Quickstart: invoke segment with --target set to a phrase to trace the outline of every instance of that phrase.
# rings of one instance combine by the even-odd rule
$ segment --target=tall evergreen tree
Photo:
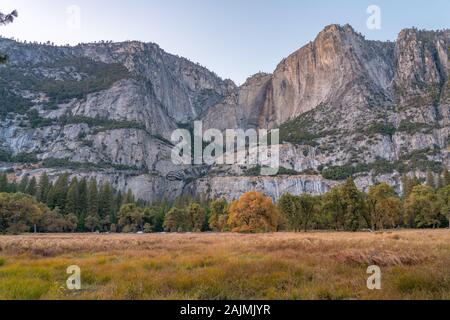
[[[102,218],[108,215],[110,215],[112,207],[112,191],[109,182],[104,182],[100,190],[99,195],[99,216]]]
[[[98,193],[97,182],[95,179],[91,179],[89,183],[88,196],[88,216],[97,217],[98,215]]]
[[[50,189],[51,185],[49,178],[46,172],[44,172],[41,176],[39,180],[37,195],[38,200],[43,203],[47,203],[47,196]]]
[[[29,179],[28,175],[25,175],[21,180],[18,187],[18,191],[22,193],[26,193],[27,188],[29,183]]]
[[[356,231],[361,228],[364,217],[365,211],[366,211],[364,198],[361,193],[357,188],[352,178],[350,176],[342,187],[342,195],[345,202],[345,217],[344,215],[345,223],[345,227],[347,230]]]
[[[437,188],[436,187],[434,179],[434,176],[431,170],[432,169],[428,169],[427,172],[426,185],[432,188],[433,189]]]
[[[8,182],[7,175],[5,174],[1,174],[0,177],[0,193],[4,193],[8,192]]]
[[[79,191],[78,180],[75,176],[71,181],[70,185],[68,189],[65,208],[65,215],[72,214],[78,215],[79,211]]]
[[[36,196],[37,192],[37,182],[35,177],[31,177],[33,178],[30,180],[26,190],[26,193],[32,196]]]
[[[78,200],[79,198],[78,208],[79,212],[78,213],[78,227],[80,231],[83,231],[85,226],[85,222],[88,215],[88,204],[89,200],[88,193],[89,192],[87,179],[84,176],[79,183],[78,186]]]
[[[130,204],[135,203],[135,199],[131,189],[129,189],[125,197],[124,196],[123,204]]]
[[[67,194],[68,188],[68,180],[69,176],[67,173],[63,173],[65,174],[60,175],[54,184],[51,188],[48,195],[48,201],[51,208],[55,208],[57,207],[62,211],[60,212],[65,212],[64,208],[65,208]]]
[[[16,180],[13,180],[13,182],[8,184],[8,192],[11,193],[16,193],[18,190],[18,186]]]

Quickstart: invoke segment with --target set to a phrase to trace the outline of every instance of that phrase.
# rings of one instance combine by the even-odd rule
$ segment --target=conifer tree
[[[426,185],[432,188],[433,189],[437,188],[436,187],[434,179],[434,176],[431,170],[429,168],[427,171]]]
[[[36,196],[37,192],[37,182],[35,177],[31,177],[33,178],[30,180],[26,190],[26,193],[32,196]]]
[[[78,207],[79,205],[79,191],[78,180],[75,176],[71,181],[70,185],[68,189],[66,202],[65,209],[65,215],[72,214],[78,215],[79,211]]]
[[[43,203],[47,203],[47,197],[49,190],[51,186],[49,178],[46,172],[44,172],[41,176],[39,180],[37,195],[38,201],[39,201]]]
[[[88,216],[98,216],[98,193],[97,182],[95,179],[91,179],[89,183],[88,196],[88,213],[87,211]]]
[[[109,182],[104,182],[99,193],[98,200],[98,208],[99,216],[101,219],[111,215],[112,214],[113,202],[113,196],[111,188]]]
[[[88,187],[87,180],[84,176],[80,181],[78,185],[78,189],[79,205],[78,204],[79,210],[79,214],[82,215],[86,215],[87,211],[88,203]]]
[[[7,175],[5,174],[1,174],[0,177],[0,193],[4,193],[8,192],[8,182]]]
[[[18,191],[21,193],[26,193],[27,187],[28,187],[29,179],[28,175],[25,175],[21,180],[18,187]]]

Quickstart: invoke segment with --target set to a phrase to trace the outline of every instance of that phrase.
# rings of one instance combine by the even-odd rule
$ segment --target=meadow
[[[450,299],[450,230],[406,230],[371,233],[317,232],[308,233],[228,234],[209,233],[201,234],[149,234],[135,235],[113,234],[53,234],[10,236],[0,236],[0,299],[219,299]],[[66,268],[74,264],[81,268],[82,289],[78,291],[68,290],[66,286]],[[382,290],[368,290],[366,283],[369,276],[366,272],[369,265],[379,265],[382,271]]]

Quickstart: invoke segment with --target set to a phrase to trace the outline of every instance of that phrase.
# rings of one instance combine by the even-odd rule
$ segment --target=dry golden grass
[[[284,233],[253,235],[229,234],[161,234],[139,235],[91,235],[87,234],[0,236],[0,299],[450,299],[450,230],[425,230],[370,233]],[[67,278],[66,268],[71,265],[79,265],[82,272],[82,291],[70,291],[64,286]],[[367,289],[367,267],[374,264],[382,267],[382,290],[372,291]]]

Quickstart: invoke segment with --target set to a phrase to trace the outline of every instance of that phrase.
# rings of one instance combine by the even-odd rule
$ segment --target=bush
[[[395,133],[396,129],[393,124],[389,123],[377,123],[373,124],[367,129],[366,134],[370,135],[379,134],[384,135],[391,136]]]
[[[322,175],[325,179],[332,180],[344,180],[351,176],[356,172],[355,167],[349,166],[332,166],[327,168],[322,171]]]

